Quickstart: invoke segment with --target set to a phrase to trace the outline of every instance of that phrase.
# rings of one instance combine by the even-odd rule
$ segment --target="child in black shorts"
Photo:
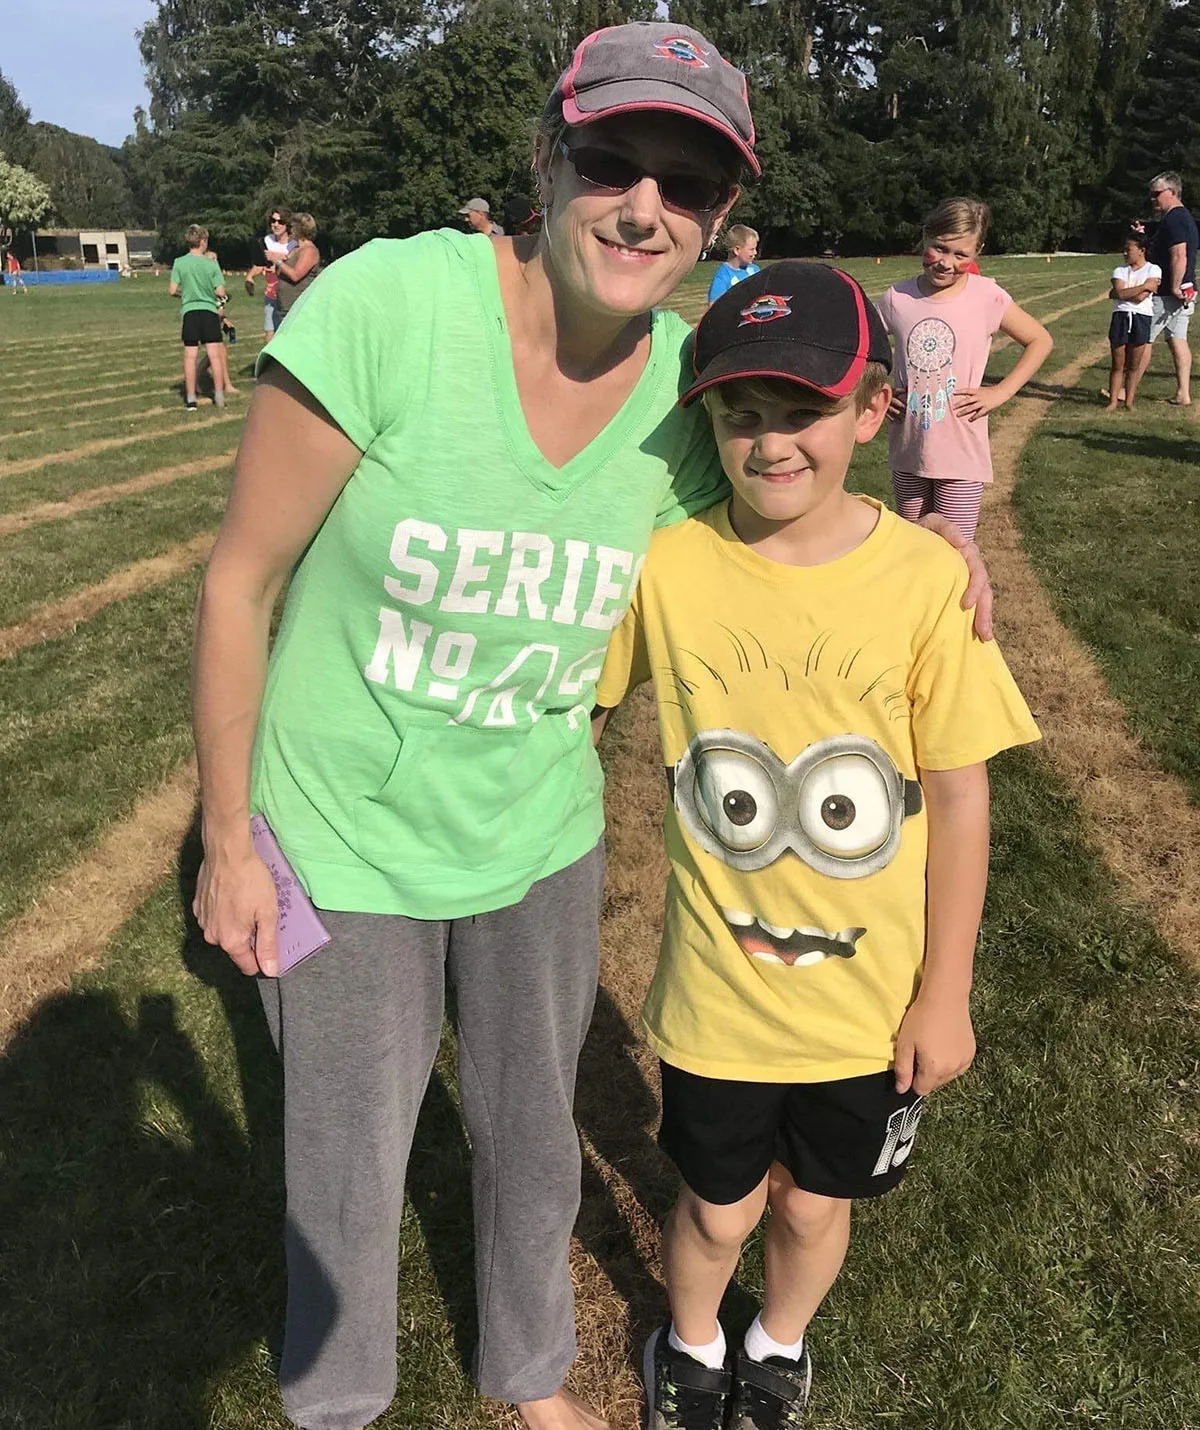
[[[988,855],[987,757],[1039,734],[996,646],[976,640],[962,603],[966,568],[943,540],[843,488],[854,447],[873,438],[888,412],[891,351],[880,318],[858,284],[832,267],[787,261],[746,280],[714,303],[696,332],[695,381],[682,402],[704,396],[733,493],[729,501],[656,534],[633,603],[611,646],[598,690],[598,720],[637,683],[653,677],[671,802],[665,823],[670,872],[661,955],[643,1015],[646,1034],[662,1061],[662,1142],[685,1183],[664,1229],[664,1262],[672,1319],[649,1339],[644,1366],[651,1430],[766,1430],[799,1424],[810,1388],[806,1327],[842,1268],[853,1200],[888,1192],[905,1174],[926,1095],[966,1070],[975,1050],[968,1000]],[[765,1303],[736,1355],[730,1357],[716,1313],[746,1238],[768,1208]]]
[[[1124,245],[1125,264],[1113,270],[1110,291],[1113,307],[1109,332],[1111,363],[1107,411],[1113,411],[1123,402],[1128,411],[1133,408],[1139,383],[1147,365],[1153,313],[1153,296],[1158,291],[1162,277],[1161,268],[1148,262],[1145,237],[1131,232]]]

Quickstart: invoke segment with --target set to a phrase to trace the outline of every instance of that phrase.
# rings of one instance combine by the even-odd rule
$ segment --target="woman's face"
[[[585,172],[594,167],[596,150],[624,161],[636,177],[629,187],[619,191],[589,182],[562,151],[541,157],[547,207],[544,231],[547,263],[561,296],[571,295],[584,309],[627,318],[644,313],[666,298],[691,271],[702,249],[736,197],[737,189],[727,190],[714,132],[696,121],[667,113],[641,112],[600,121],[567,131],[564,142],[569,150],[585,151],[578,162]],[[708,189],[718,191],[712,207],[692,210],[664,200],[657,178],[666,179],[668,195]]]

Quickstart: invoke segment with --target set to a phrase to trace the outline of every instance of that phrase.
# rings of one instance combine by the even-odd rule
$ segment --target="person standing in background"
[[[255,292],[255,278],[261,274],[265,277],[263,330],[269,339],[281,319],[278,295],[279,278],[273,263],[274,258],[285,259],[296,246],[295,241],[289,237],[288,226],[292,217],[292,210],[282,204],[271,209],[269,216],[269,230],[263,239],[265,263],[249,268],[245,281],[247,294],[252,297]]]
[[[759,233],[748,225],[736,224],[729,229],[727,239],[729,257],[715,271],[707,295],[710,304],[731,287],[760,271],[754,260],[758,253]]]
[[[192,224],[184,235],[190,251],[176,260],[171,271],[169,295],[181,298],[184,385],[186,407],[189,412],[197,411],[196,384],[198,347],[203,344],[208,355],[214,383],[214,404],[220,408],[225,404],[224,351],[220,328],[219,301],[227,296],[220,267],[207,252],[208,230],[198,224]]]
[[[1154,297],[1150,336],[1141,364],[1142,372],[1149,365],[1153,344],[1165,331],[1176,375],[1176,394],[1167,401],[1173,406],[1191,405],[1190,384],[1192,357],[1187,340],[1189,320],[1195,306],[1195,276],[1198,233],[1196,222],[1182,201],[1182,180],[1176,172],[1168,171],[1155,176],[1149,187],[1149,194],[1160,221],[1148,247],[1148,259],[1162,271],[1161,283]]]
[[[283,257],[276,256],[272,262],[278,278],[278,310],[277,326],[285,318],[297,299],[321,273],[321,255],[314,241],[317,228],[313,215],[303,212],[292,214],[288,227],[288,234],[293,246]]]
[[[504,236],[504,228],[492,220],[490,213],[490,206],[486,200],[480,197],[475,197],[470,199],[458,210],[458,214],[466,219],[468,226],[477,232],[494,237]]]

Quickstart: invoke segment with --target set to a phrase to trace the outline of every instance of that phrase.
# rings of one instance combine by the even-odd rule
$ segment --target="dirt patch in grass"
[[[141,799],[131,814],[108,829],[99,844],[43,891],[35,904],[0,933],[0,1048],[4,1047],[38,1001],[66,987],[75,973],[97,962],[108,941],[174,867],[195,807],[197,779],[194,761],[189,759],[155,790]]]
[[[26,647],[62,636],[107,606],[166,581],[203,561],[207,556],[215,539],[215,532],[205,532],[189,541],[160,554],[124,568],[103,581],[79,591],[64,599],[42,605],[28,620],[16,625],[0,629],[0,661]]]
[[[194,476],[209,473],[231,464],[235,455],[231,452],[159,468],[123,482],[87,490],[67,500],[41,503],[10,514],[0,515],[0,538],[43,523],[72,517],[83,511],[102,506],[112,501],[167,485]]]
[[[987,493],[982,536],[998,595],[1000,634],[1007,655],[1041,727],[1047,752],[1084,809],[1090,835],[1108,864],[1147,911],[1160,932],[1179,954],[1198,965],[1194,931],[1200,918],[1200,812],[1189,801],[1182,783],[1160,769],[1128,729],[1123,706],[1111,695],[1089,652],[1058,619],[1025,553],[1011,500],[1021,452],[1047,409],[1046,397],[1019,397],[993,439],[994,487]],[[1108,354],[1108,343],[1102,340],[1052,376],[1052,386],[1064,392],[1077,384],[1090,367]]]
[[[193,417],[189,423],[189,415],[181,413],[179,420],[171,425],[121,437],[97,439],[74,448],[0,464],[0,479],[23,474],[48,467],[85,459],[103,452],[150,440],[198,430]],[[242,420],[244,413],[240,410],[233,410],[205,419],[209,424]]]

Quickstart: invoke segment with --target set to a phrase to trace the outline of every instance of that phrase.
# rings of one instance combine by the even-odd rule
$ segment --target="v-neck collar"
[[[475,247],[475,274],[488,342],[488,352],[497,411],[512,459],[528,481],[537,489],[564,500],[605,466],[612,456],[621,449],[644,420],[662,379],[664,362],[672,359],[678,364],[678,348],[672,354],[664,337],[662,314],[656,309],[652,314],[650,351],[644,368],[628,398],[600,432],[560,468],[549,462],[531,435],[522,407],[516,380],[511,341],[500,286],[497,262],[492,241],[482,238]]]

